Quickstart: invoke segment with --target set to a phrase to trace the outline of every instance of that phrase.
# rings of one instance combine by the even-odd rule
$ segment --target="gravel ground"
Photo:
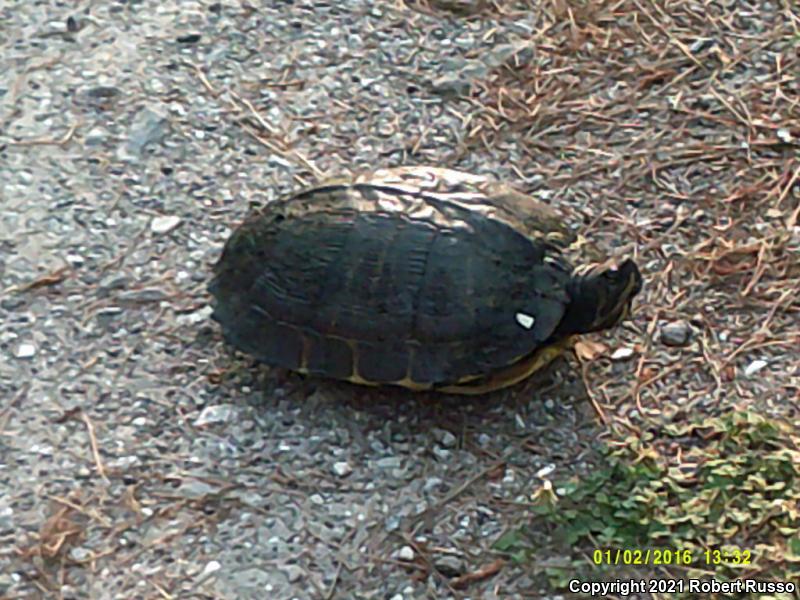
[[[566,131],[563,147],[546,136],[528,146],[503,137],[505,121],[492,112],[477,114],[476,103],[488,104],[498,67],[529,52],[544,15],[532,10],[504,16],[481,1],[478,16],[455,18],[433,2],[406,7],[402,2],[154,1],[49,3],[8,0],[0,6],[0,294],[0,598],[384,598],[540,598],[552,593],[538,571],[560,560],[558,540],[547,539],[549,559],[523,567],[498,563],[491,546],[503,532],[526,523],[525,505],[544,479],[586,469],[602,425],[586,400],[585,379],[605,382],[590,392],[629,420],[648,407],[679,401],[670,418],[701,403],[718,408],[732,389],[740,397],[769,397],[776,412],[795,411],[798,374],[786,366],[786,344],[756,345],[757,355],[736,351],[756,326],[733,310],[723,338],[695,339],[714,312],[679,295],[689,276],[651,286],[649,311],[602,340],[610,358],[580,370],[567,360],[522,386],[475,400],[368,389],[310,380],[258,367],[223,346],[207,305],[205,285],[227,234],[249,209],[318,178],[375,166],[428,163],[505,176],[544,199],[558,201],[595,227],[607,246],[622,248],[618,215],[633,206],[638,237],[645,274],[669,277],[669,252],[659,252],[662,234],[674,232],[675,198],[701,192],[726,197],[731,190],[703,188],[673,165],[642,185],[647,201],[636,203],[608,162],[593,181],[592,159],[626,156],[614,133]],[[711,348],[722,348],[749,378],[732,382],[725,370],[680,370],[677,365],[701,362]],[[771,302],[754,308],[755,322],[790,323],[791,298],[767,295]],[[606,174],[620,184],[611,215],[600,219],[598,188]],[[592,19],[583,14],[569,15],[553,2],[564,36]],[[797,199],[794,176],[781,179],[783,209]],[[781,257],[797,258],[797,229],[789,228]],[[708,231],[710,221],[680,212],[690,231]],[[765,2],[755,13],[768,25],[783,8]],[[774,131],[795,111],[777,103]],[[545,82],[564,73],[557,61],[543,67]],[[458,589],[459,575],[495,573]],[[722,312],[730,309],[710,291],[703,300]],[[589,99],[601,106],[625,85]],[[629,394],[635,371],[648,389]],[[681,238],[675,247],[705,252]],[[465,100],[473,82],[482,92]],[[646,171],[646,154],[633,155]],[[547,118],[538,126],[553,134]]]
[[[252,204],[263,203],[317,175],[409,161],[445,164],[463,139],[463,126],[447,100],[464,83],[452,68],[469,60],[480,75],[514,50],[504,36],[527,28],[524,21],[492,32],[497,23],[436,18],[376,2],[320,3],[83,2],[79,8],[19,1],[2,7],[0,178],[3,182],[1,328],[0,411],[0,596],[11,598],[414,598],[458,596],[449,579],[492,564],[491,543],[520,516],[540,468],[573,469],[591,443],[593,425],[574,373],[563,366],[553,377],[568,379],[547,393],[529,387],[470,402],[304,381],[256,368],[225,348],[209,318],[205,285],[226,236]],[[473,597],[514,597],[515,590],[537,589],[524,570],[508,567],[499,576],[470,586]],[[486,65],[467,56],[486,49]],[[479,170],[504,172],[498,164],[483,164]]]

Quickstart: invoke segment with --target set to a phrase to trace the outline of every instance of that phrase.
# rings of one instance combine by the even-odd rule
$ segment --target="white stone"
[[[744,372],[745,376],[749,377],[757,373],[761,370],[768,365],[767,361],[759,359],[752,362],[744,368]]]
[[[634,352],[633,348],[627,347],[622,347],[617,349],[612,353],[611,358],[613,360],[625,360],[633,356]]]
[[[347,461],[335,462],[332,469],[335,474],[340,477],[344,477],[352,473],[352,468]]]
[[[525,421],[521,415],[519,413],[515,413],[515,422],[518,428],[524,430],[527,426]]]
[[[176,321],[181,324],[191,324],[193,325],[208,320],[213,312],[213,308],[210,306],[206,306],[194,312],[177,316]]]
[[[71,549],[69,553],[70,558],[78,562],[84,562],[89,560],[92,556],[92,552],[85,548],[79,546]]]
[[[455,435],[448,431],[444,431],[441,436],[440,442],[444,448],[451,448],[456,445],[457,439]]]
[[[396,556],[401,560],[408,561],[412,561],[415,556],[414,550],[409,546],[404,546],[400,548]]]
[[[205,576],[213,574],[221,568],[221,565],[217,560],[213,560],[206,564],[201,575]]]
[[[181,218],[176,216],[158,216],[153,218],[150,227],[152,232],[158,234],[165,234],[170,232],[181,224]]]
[[[194,423],[195,426],[200,427],[215,423],[222,423],[227,422],[233,418],[236,414],[236,407],[232,405],[212,405],[204,408],[200,413]]]
[[[33,344],[27,343],[21,343],[18,347],[15,353],[15,357],[22,359],[32,358],[36,353],[36,348]]]
[[[554,472],[556,468],[554,464],[551,463],[540,469],[536,472],[536,476],[540,478],[544,478],[548,476]]]

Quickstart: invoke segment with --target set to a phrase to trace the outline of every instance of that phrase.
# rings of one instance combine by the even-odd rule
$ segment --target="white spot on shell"
[[[532,316],[521,312],[517,312],[515,316],[517,323],[526,329],[531,329],[535,322],[535,318]]]

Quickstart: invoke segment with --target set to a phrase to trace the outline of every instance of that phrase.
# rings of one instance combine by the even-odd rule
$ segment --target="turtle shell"
[[[524,235],[560,249],[565,249],[576,242],[577,237],[567,226],[564,216],[549,206],[503,182],[485,176],[444,168],[425,166],[411,166],[380,169],[350,178],[331,179],[285,200],[273,203],[269,211],[291,216],[348,208],[362,212],[399,212],[418,218],[427,219],[446,227],[450,218],[449,207],[460,207],[488,218],[505,223]],[[441,200],[438,205],[430,200]]]
[[[528,200],[533,207],[525,214],[523,198],[478,176],[434,168],[383,170],[345,182],[330,182],[272,204],[248,218],[228,240],[210,288],[215,300],[214,315],[229,342],[267,364],[363,384],[394,384],[413,389],[438,389],[466,393],[480,393],[519,381],[557,356],[572,332],[561,327],[571,301],[572,269],[557,250],[571,238],[554,211]]]

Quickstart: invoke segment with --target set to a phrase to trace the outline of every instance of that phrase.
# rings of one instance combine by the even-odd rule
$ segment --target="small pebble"
[[[78,562],[83,562],[89,560],[93,554],[87,549],[79,546],[71,549],[69,553],[70,558]]]
[[[395,515],[392,515],[386,519],[385,524],[385,528],[387,532],[390,532],[398,530],[400,526],[400,518]]]
[[[448,450],[442,448],[438,446],[434,446],[432,449],[433,454],[441,461],[446,461],[450,459],[452,453]]]
[[[80,591],[73,586],[69,585],[63,585],[59,590],[59,597],[64,600],[78,600],[82,597]]]
[[[759,359],[752,362],[744,368],[744,374],[745,376],[749,377],[757,373],[767,366],[769,362]]]
[[[429,477],[426,481],[423,488],[425,492],[431,492],[442,486],[444,482],[441,478],[437,477]]]
[[[195,33],[185,34],[187,35],[178,36],[176,39],[177,42],[183,44],[194,44],[200,41],[201,37],[201,34]]]
[[[18,347],[15,353],[15,357],[21,359],[25,359],[32,358],[36,353],[36,348],[33,344],[25,343],[21,343]]]
[[[415,556],[414,550],[409,546],[404,546],[397,552],[397,557],[401,560],[408,561],[412,561]]]
[[[611,355],[611,360],[625,360],[633,356],[634,352],[633,348],[627,347],[622,347],[615,350]]]
[[[183,315],[179,315],[177,319],[179,323],[197,324],[207,320],[212,316],[213,309],[210,305],[197,310],[197,311]]]
[[[352,468],[348,462],[343,461],[334,463],[332,469],[335,474],[340,477],[344,477],[352,473]]]
[[[24,305],[25,301],[24,297],[20,296],[9,296],[0,300],[0,307],[10,311],[20,307]]]
[[[203,409],[194,423],[195,426],[200,427],[215,423],[223,423],[229,421],[236,413],[236,408],[232,405],[212,405]]]
[[[463,75],[458,73],[448,73],[437,78],[431,82],[431,86],[434,92],[442,95],[451,96],[463,96],[469,93],[472,84],[470,80]]]
[[[688,323],[684,321],[677,321],[663,326],[661,329],[661,340],[665,345],[674,347],[685,346],[689,341],[691,333],[691,329]]]
[[[141,288],[143,289],[130,290],[122,292],[118,295],[118,299],[127,302],[157,302],[165,299],[168,297],[165,291],[157,288]]]
[[[150,227],[152,232],[158,234],[166,234],[173,230],[181,224],[181,218],[176,216],[158,216],[153,218]]]
[[[300,566],[296,565],[287,565],[283,567],[284,574],[286,574],[287,578],[290,583],[295,583],[303,578],[305,574],[305,572]]]
[[[379,459],[375,461],[375,465],[380,468],[385,469],[399,468],[401,465],[401,459],[398,457],[391,456]]]
[[[438,433],[438,440],[441,445],[446,448],[451,448],[456,445],[457,439],[455,435],[448,431],[443,430]]]
[[[783,142],[788,144],[793,141],[793,137],[791,133],[788,129],[784,128],[779,128],[776,133],[777,137]]]
[[[215,560],[211,560],[213,561],[208,562],[204,568],[201,576],[207,576],[213,574],[221,568],[221,564]]]
[[[446,555],[436,559],[434,562],[434,566],[439,572],[448,577],[456,577],[464,572],[464,566],[463,562],[459,557],[452,555]]]
[[[536,477],[543,478],[548,476],[554,472],[556,468],[554,464],[551,463],[540,469],[536,472]]]

